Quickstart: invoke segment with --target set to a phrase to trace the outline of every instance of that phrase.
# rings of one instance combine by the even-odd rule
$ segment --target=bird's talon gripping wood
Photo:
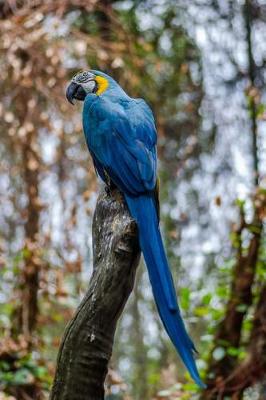
[[[105,187],[105,191],[108,197],[109,196],[110,198],[111,194],[111,189],[107,184]]]

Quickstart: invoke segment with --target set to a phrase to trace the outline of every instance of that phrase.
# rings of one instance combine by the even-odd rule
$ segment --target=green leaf
[[[184,390],[192,391],[196,391],[198,388],[196,384],[191,382],[192,383],[185,383],[183,386]]]
[[[228,288],[225,286],[218,286],[216,289],[216,293],[219,297],[223,299],[227,298],[228,292]]]
[[[227,354],[231,356],[236,357],[239,355],[240,351],[240,349],[238,348],[233,347],[229,347],[227,350]]]
[[[46,378],[47,376],[47,369],[45,367],[39,366],[34,369],[34,376],[39,379],[42,380]]]
[[[260,103],[259,105],[258,103],[256,110],[256,114],[257,118],[260,118],[265,113],[266,109],[266,105],[262,103]]]
[[[238,206],[240,209],[244,209],[243,208],[245,204],[245,200],[240,199],[236,199],[235,203],[237,207]]]
[[[236,307],[236,311],[243,313],[246,312],[247,308],[247,305],[245,304],[241,304]]]
[[[181,308],[186,311],[189,309],[190,303],[190,290],[188,288],[183,287],[180,291],[180,300]]]
[[[203,304],[205,305],[209,305],[212,298],[212,296],[209,292],[209,294],[204,295],[202,299]]]
[[[195,315],[199,316],[200,317],[207,315],[209,312],[209,308],[207,307],[202,307],[204,306],[195,308]]]
[[[22,368],[14,373],[13,379],[13,383],[16,384],[24,384],[29,383],[35,380],[33,376],[29,370],[25,368]]]

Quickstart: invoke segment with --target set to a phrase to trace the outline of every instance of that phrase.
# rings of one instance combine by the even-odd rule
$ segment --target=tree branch
[[[116,190],[109,195],[103,192],[99,196],[93,220],[93,273],[88,290],[74,317],[67,327],[59,351],[55,379],[49,400],[104,400],[104,382],[107,372],[107,367],[111,356],[116,323],[133,288],[136,270],[140,255],[136,225],[129,214],[121,194]]]
[[[243,257],[242,250],[238,250],[238,256],[236,264],[234,268],[230,297],[227,304],[224,317],[218,326],[214,341],[214,348],[221,346],[227,351],[228,346],[238,348],[240,344],[241,338],[242,327],[245,316],[253,302],[252,289],[255,277],[257,263],[259,256],[259,251],[263,227],[258,215],[258,210],[255,210],[256,214],[254,218],[252,226],[254,231],[250,240],[247,254]],[[211,353],[208,368],[208,377],[207,381],[208,387],[203,391],[201,399],[208,400],[212,400],[217,399],[215,389],[221,385],[235,368],[238,360],[234,357],[227,353],[222,359],[216,360],[213,357],[213,353]]]
[[[234,369],[227,379],[221,380],[217,386],[212,390],[211,394],[212,398],[221,398],[233,395],[235,399],[242,398],[242,394],[245,389],[264,379],[266,375],[266,306],[265,308],[266,300],[266,285],[264,285],[261,290],[260,296],[256,308],[254,316],[253,327],[251,334],[249,347],[248,350],[247,355],[243,361]]]

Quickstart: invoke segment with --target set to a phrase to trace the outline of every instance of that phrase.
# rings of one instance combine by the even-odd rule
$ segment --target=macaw
[[[123,194],[130,213],[138,225],[139,242],[146,264],[156,304],[163,324],[168,334],[191,376],[200,387],[204,387],[199,375],[194,358],[195,347],[187,332],[181,316],[171,273],[169,268],[159,227],[158,205],[156,193],[157,171],[157,158],[156,149],[157,135],[153,113],[144,100],[129,97],[116,81],[105,73],[93,70],[78,73],[72,79],[66,91],[66,96],[69,102],[74,104],[73,99],[84,101],[83,114],[83,128],[88,148],[93,160],[96,172],[105,183],[117,187]]]

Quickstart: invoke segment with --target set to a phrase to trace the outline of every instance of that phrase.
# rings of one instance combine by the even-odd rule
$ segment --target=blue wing
[[[180,354],[191,375],[200,386],[202,385],[193,356],[194,346],[186,331],[179,309],[174,286],[167,260],[158,224],[154,195],[149,194],[155,189],[157,164],[156,149],[156,131],[152,114],[145,102],[141,100],[129,100],[111,101],[107,99],[99,98],[94,101],[90,107],[84,109],[83,119],[85,136],[97,170],[100,176],[106,181],[106,174],[124,194],[131,215],[137,223],[138,227],[140,244],[147,266],[157,306],[164,325],[177,350]]]
[[[149,108],[143,100],[132,100],[124,106],[120,104],[111,102],[105,99],[101,99],[93,103],[84,119],[88,118],[89,126],[85,122],[84,129],[89,149],[94,160],[95,166],[100,176],[104,179],[105,171],[117,186],[124,192],[131,195],[137,195],[154,189],[156,182],[157,162],[156,147],[156,142],[157,136],[153,116]]]

